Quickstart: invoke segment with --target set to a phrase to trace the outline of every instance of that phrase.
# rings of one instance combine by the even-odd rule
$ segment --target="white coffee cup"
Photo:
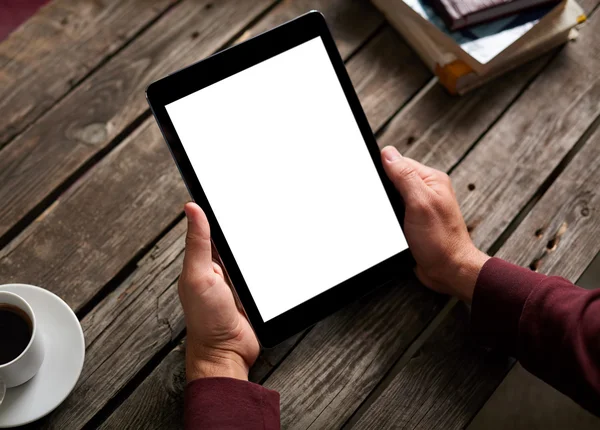
[[[38,371],[44,359],[44,352],[43,343],[32,308],[25,300],[16,294],[5,291],[0,291],[0,306],[7,305],[18,308],[28,316],[31,323],[31,336],[27,345],[23,351],[15,358],[11,361],[0,365],[0,390],[4,384],[6,388],[11,388],[22,384],[30,380]],[[0,333],[0,348],[5,339],[2,339],[2,333]]]

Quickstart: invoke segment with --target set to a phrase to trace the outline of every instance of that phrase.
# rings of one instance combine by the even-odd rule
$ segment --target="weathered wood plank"
[[[0,44],[0,149],[8,141],[41,115],[88,73],[117,51],[141,30],[164,12],[175,0],[94,1],[90,0],[55,0],[44,7]]]
[[[413,332],[427,322],[419,320],[421,315],[411,312],[411,308],[420,309],[424,306],[429,306],[439,310],[444,299],[421,289],[413,279],[399,289],[398,285],[385,287],[376,293],[377,299],[372,297],[364,299],[342,312],[345,316],[334,316],[338,323],[347,327],[354,320],[359,309],[364,310],[365,317],[361,318],[361,330],[371,334],[375,343],[383,336],[385,340],[383,347],[395,345],[401,343],[407,343],[419,333]],[[164,428],[162,423],[178,423],[174,428],[179,425],[181,418],[181,404],[175,409],[165,407],[164,388],[162,381],[166,378],[171,379],[183,371],[184,367],[181,352],[176,349],[170,353],[170,357],[159,366],[111,416],[106,423],[106,428],[132,428],[142,423],[149,428]],[[319,330],[317,336],[322,343],[336,341],[340,352],[348,348],[362,357],[365,363],[377,359],[380,346],[371,349],[369,344],[356,345],[352,343],[352,335],[347,335],[345,343],[331,337],[337,335],[336,330]],[[267,351],[267,360],[272,364],[268,370],[278,363],[289,351],[296,339],[278,347],[273,351]],[[327,360],[320,363],[313,370],[321,369],[325,374],[328,367],[337,363],[340,357],[330,356]],[[390,313],[390,308],[394,308],[398,317],[393,320],[374,318],[382,313]],[[183,386],[179,386],[165,395],[169,397],[181,400]],[[150,421],[145,418],[146,404],[152,404],[155,411]],[[260,381],[267,372],[257,372],[252,369],[251,380]],[[306,403],[316,400],[316,393],[307,393]],[[403,330],[400,334],[393,329],[402,325]],[[323,391],[321,396],[330,396],[333,394]],[[286,428],[289,423],[282,422],[282,427]],[[334,326],[343,332],[344,327]],[[308,335],[318,328],[318,325]],[[328,375],[321,375],[326,379]]]
[[[476,91],[461,97],[450,96],[435,80],[411,101],[409,105],[393,118],[378,138],[380,147],[391,145],[396,147],[402,154],[419,160],[428,165],[445,171],[453,167],[473,144],[498,118],[501,114],[520,94],[524,86],[546,66],[548,62],[560,49],[555,50],[515,70]],[[600,2],[596,0],[587,0],[579,2],[587,13],[591,13]],[[584,25],[595,25],[589,22]]]
[[[78,310],[91,298],[161,231],[168,227],[179,214],[187,198],[187,192],[174,166],[157,126],[150,121],[147,122],[62,196],[41,216],[19,236],[0,252],[0,278],[7,282],[23,282],[42,286],[60,295],[73,309]]]
[[[197,2],[192,4],[184,3],[164,17],[145,34],[112,60],[19,138],[0,152],[0,200],[7,203],[0,208],[0,237],[34,208],[88,160],[103,149],[136,118],[148,111],[143,92],[144,87],[154,79],[194,61],[218,48],[241,27],[241,21],[248,22],[263,0],[248,10],[237,7],[235,1],[219,2],[219,6],[206,11]],[[401,41],[394,55],[379,66],[376,76],[388,76],[392,78],[378,79],[392,97],[415,82],[408,76],[417,76],[423,67],[415,55]],[[334,33],[349,39],[336,39],[337,43],[350,49],[358,47],[359,42],[352,32],[351,22],[335,20],[330,24]],[[367,74],[374,73],[357,59],[353,76],[356,82],[367,81]],[[378,47],[386,50],[386,41],[395,37],[389,30],[380,35]],[[415,75],[404,72],[401,79],[395,74],[398,69],[406,66],[415,67]],[[289,13],[288,8],[276,8],[280,16],[276,20],[283,20]],[[353,2],[354,8],[348,10],[347,14],[361,11],[360,2]],[[284,3],[296,13],[300,10],[293,3]],[[332,7],[329,3],[315,2],[315,6]],[[375,109],[379,100],[375,99],[371,107]],[[362,95],[368,94],[369,88],[364,88]],[[383,113],[378,111],[377,121]],[[80,106],[88,106],[83,112]],[[54,127],[58,123],[64,127]],[[358,30],[365,32],[362,26]]]
[[[532,267],[543,273],[560,275],[575,282],[581,275],[591,260],[600,249],[600,167],[600,128],[597,128],[574,158],[537,203],[534,210],[527,216],[498,252],[497,256],[525,267]]]
[[[459,305],[404,367],[384,392],[353,427],[363,429],[419,428],[424,429],[462,429],[465,425],[464,416],[469,412],[477,411],[486,400],[480,391],[492,391],[495,387],[495,381],[501,380],[505,375],[508,364],[512,359],[483,350],[473,343],[468,336],[468,312],[463,305]]]
[[[186,382],[184,361],[185,357],[185,345],[180,345],[171,351],[154,371],[147,377],[133,394],[125,401],[119,407],[99,428],[104,429],[139,429],[152,430],[183,429],[184,398],[183,394]]]
[[[329,318],[315,326],[267,380],[264,385],[281,393],[282,414],[281,419],[283,428],[308,428],[339,427],[345,420],[345,416],[356,407],[354,403],[366,397],[382,376],[380,369],[389,368],[429,322],[441,309],[446,299],[422,288],[413,276],[406,274],[407,280],[398,282],[374,295],[367,301],[362,301]],[[308,366],[300,363],[304,360],[309,360]]]
[[[148,430],[177,429],[183,428],[183,393],[185,386],[185,346],[182,344],[171,351],[167,356],[140,385],[101,426],[102,429],[134,429],[143,428]],[[262,353],[255,365],[251,370],[249,378],[251,382],[260,382],[270,369],[282,360],[297,339],[296,335],[284,343]]]
[[[139,263],[140,268],[109,295],[82,320],[86,344],[86,360],[82,374],[73,393],[53,414],[43,421],[44,428],[76,428],[82,425],[99,410],[164,346],[175,339],[184,329],[183,314],[177,295],[176,282],[181,270],[185,237],[186,224],[184,219],[166,234]],[[298,339],[297,335],[276,348],[263,352],[251,374],[252,379],[259,382],[285,355]],[[139,342],[140,335],[145,339],[144,343]],[[106,373],[111,373],[110,378],[106,378]],[[151,338],[146,338],[148,332]]]
[[[430,72],[417,56],[391,27],[386,25],[382,32],[375,37],[368,45],[349,61],[347,67],[360,100],[369,120],[372,130],[377,130],[403,106],[421,87],[427,83],[431,76]]]
[[[0,275],[9,279],[27,277],[27,282],[37,283],[56,291],[76,309],[81,306],[154,237],[150,232],[159,231],[175,219],[180,212],[180,204],[187,196],[156,127],[148,119],[138,131],[112,152],[70,190],[34,225],[29,228],[0,254]],[[179,334],[183,328],[182,314],[176,298],[175,280],[179,273],[183,239],[183,224],[178,224],[142,264],[143,268],[134,279],[126,282],[93,309],[83,321],[88,348],[88,353],[83,373],[76,390],[62,407],[50,417],[47,427],[76,426],[86,421],[127,383],[153,355]],[[254,370],[255,375],[266,374],[287,351],[288,347],[272,352],[262,357],[267,364]],[[360,61],[361,52],[355,58],[359,68],[347,65],[354,80],[360,84],[364,63]],[[90,258],[84,250],[77,250],[83,239],[94,244],[94,266],[89,265]],[[63,249],[64,261],[57,261],[56,256],[48,253],[40,256],[39,249]],[[376,38],[363,51],[370,56],[370,50],[381,48],[380,38]],[[151,341],[140,343],[138,338],[149,332],[155,333]],[[124,209],[123,205],[142,192],[147,194]],[[126,194],[115,198],[114,192],[128,184]],[[398,95],[400,102],[410,95],[389,91],[392,96]],[[390,57],[399,68],[402,63],[396,63],[399,57]],[[141,218],[148,226],[137,226]],[[385,41],[393,34],[383,32]],[[380,73],[386,73],[390,68],[381,67]],[[167,263],[158,257],[168,255]],[[70,224],[74,215],[77,225]],[[398,74],[396,79],[403,79],[404,75]],[[374,79],[370,73],[365,79]],[[65,229],[73,230],[67,236]],[[409,88],[412,93],[419,88]],[[105,379],[104,373],[112,373]],[[39,270],[31,270],[39,265]]]
[[[483,206],[489,212],[482,212],[491,219],[486,221],[489,228],[488,235],[474,234],[475,244],[485,249],[498,238],[502,231],[557,164],[597,114],[598,108],[598,76],[594,73],[596,57],[587,47],[597,36],[590,31],[598,17],[594,16],[588,26],[582,32],[581,39],[577,44],[569,46],[519,99],[518,103],[508,110],[510,120],[503,117],[482,142],[477,145],[467,160],[458,166],[458,175],[453,175],[458,197],[471,228],[475,227],[473,212],[478,213]],[[298,423],[299,428],[315,419],[314,427],[341,425],[365,397],[364,393],[374,386],[376,380],[364,378],[365,369],[356,365],[357,357],[351,354],[339,358],[341,365],[327,370],[328,380],[324,381],[321,374],[313,370],[321,356],[337,355],[337,346],[313,341],[312,331],[294,350],[285,361],[266,382],[267,386],[276,381],[274,385],[282,389],[282,419],[284,423]],[[531,139],[524,142],[517,138],[526,128],[512,130],[512,124],[531,121],[528,131],[538,135],[543,132],[550,114],[555,118],[565,115],[566,106],[574,108],[566,116],[581,127],[571,132],[564,127],[557,128],[545,141]],[[518,185],[511,182],[511,193],[475,191],[480,197],[475,206],[468,194],[468,184],[488,181],[490,176],[506,182],[519,177]],[[337,397],[330,402],[301,403],[307,392],[318,392],[326,389],[330,392],[341,390]],[[514,172],[516,161],[500,163],[499,152],[510,154],[522,152],[524,147],[534,157],[527,160],[520,160],[521,172]],[[381,377],[388,369],[385,355],[398,352],[381,350],[378,360],[372,363],[369,371]],[[355,333],[354,342],[369,342],[361,332],[346,328]],[[331,382],[342,375],[346,383],[334,386]],[[468,161],[469,175],[462,175],[461,169]],[[293,378],[298,374],[305,374],[301,384]],[[523,167],[525,162],[532,163],[531,169]],[[485,167],[492,159],[495,163],[493,167]],[[536,158],[542,158],[544,162],[537,164]],[[353,369],[352,376],[348,375],[348,368]],[[280,376],[285,370],[290,376]],[[545,111],[546,116],[539,116]],[[394,318],[387,315],[383,318]]]
[[[285,1],[279,4],[254,26],[246,31],[235,43],[238,43],[268,30],[311,10],[318,10],[324,15],[333,34],[342,57],[346,58],[358,48],[384,21],[383,15],[367,0],[296,0],[292,1]]]
[[[181,315],[181,311],[176,294],[176,282],[181,270],[185,237],[185,223],[182,221],[175,226],[153,249],[139,264],[146,270],[135,272],[115,291],[108,296],[81,321],[86,341],[86,359],[82,374],[74,391],[64,403],[41,423],[46,428],[80,428],[114,396],[146,363],[160,348],[175,339],[178,334],[169,322],[168,315],[161,314],[159,306],[161,296],[170,289],[175,292],[171,298]]]
[[[293,423],[299,426],[313,423],[316,428],[328,425],[340,425],[369,392],[393,361],[406,345],[402,345],[398,350],[380,348],[374,361],[361,360],[354,350],[341,345],[345,335],[359,345],[363,336],[358,334],[360,330],[353,331],[351,327],[358,315],[351,315],[340,321],[342,317],[338,315],[330,318],[336,322],[327,321],[320,324],[305,338],[267,382],[268,386],[282,389],[283,420],[284,426]],[[532,76],[540,69],[542,63],[525,68],[526,73],[506,77],[500,88],[508,95],[495,101],[507,105]],[[494,120],[494,116],[485,110],[490,110],[499,114],[503,109],[494,104],[485,104],[491,95],[484,93],[487,89],[482,89],[483,95],[474,95],[472,111],[479,112],[490,123]],[[464,152],[479,135],[482,125],[470,123],[476,130],[463,134],[471,139],[470,143],[462,148]],[[384,318],[391,322],[398,318],[398,312],[391,311],[383,317],[373,318],[373,322]],[[153,394],[148,393],[138,396],[131,402],[147,401]],[[323,336],[317,329],[327,332],[332,332],[328,342],[323,342]],[[425,123],[438,115],[434,109],[428,118],[422,118]],[[447,106],[452,100],[456,103],[463,103],[461,99],[452,98],[446,101]],[[327,377],[314,369],[328,369]],[[344,382],[332,388],[331,384],[339,379]],[[401,305],[403,298],[398,298],[392,302]],[[307,399],[308,395],[313,395],[314,403]],[[413,310],[423,312],[423,308],[417,307]],[[298,388],[290,394],[290,387]],[[469,122],[465,121],[464,128],[468,127]],[[300,375],[298,381],[293,375]],[[462,155],[457,151],[456,158]],[[158,385],[152,389],[161,389]],[[328,361],[335,357],[335,362]],[[119,413],[123,418],[127,415]],[[128,413],[135,407],[131,406]]]
[[[420,93],[397,115],[388,124],[378,138],[379,147],[393,145],[404,155],[416,159],[434,168],[447,171],[457,163],[477,140],[497,119],[522,91],[528,81],[538,74],[551,58],[550,54],[521,67],[498,79],[491,85],[487,85],[462,97],[451,96],[435,79]]]
[[[94,169],[61,198],[35,223],[28,228],[0,253],[0,276],[9,281],[25,281],[44,286],[62,296],[73,308],[78,309],[93,296],[138,252],[148,245],[159,231],[171,223],[180,212],[180,203],[185,201],[187,195],[153,121],[149,119],[141,126],[151,129],[133,143],[131,149],[124,149],[125,156],[111,156],[100,163],[101,169]],[[365,58],[370,58],[376,53],[389,52],[388,44],[394,45],[398,39],[389,31],[384,31],[374,39],[348,63],[348,70],[355,84],[363,88],[359,93],[371,122],[381,122],[396,111],[392,103],[386,101],[387,111],[380,108],[387,96],[396,99],[399,107],[427,78],[425,70],[418,67],[408,69],[402,66],[416,57],[402,45],[396,55],[388,55],[389,62],[385,66],[382,61],[375,74],[366,71]],[[375,87],[375,79],[388,90],[377,98],[371,97],[368,89]],[[85,249],[95,253],[94,265],[90,265]],[[123,163],[116,171],[111,170],[111,163]],[[411,77],[414,73],[420,74],[421,79]],[[64,268],[70,268],[75,274],[68,273]],[[410,86],[397,82],[413,82]],[[132,207],[131,201],[140,202]],[[153,217],[143,216],[151,212]],[[131,231],[126,236],[122,231]],[[138,227],[139,218],[143,220]],[[137,161],[141,157],[145,162]]]
[[[600,13],[594,13],[580,33],[578,41],[561,50],[544,71],[506,112],[451,175],[462,210],[474,240],[484,249],[488,249],[553,170],[591,124],[600,114],[600,76],[597,72],[600,67],[600,33],[596,30],[600,24]]]
[[[458,318],[454,314],[433,334],[423,347],[397,375],[355,424],[357,428],[386,428],[396,426],[407,428],[464,428],[500,383],[514,361],[504,359],[492,360],[493,354],[476,348],[467,333],[468,321]],[[538,268],[541,272],[563,276],[573,281],[577,279],[600,250],[600,243],[597,239],[600,234],[600,135],[600,128],[589,140],[498,252],[499,257],[525,266],[540,258]],[[454,331],[447,331],[451,325]],[[420,399],[422,392],[427,394]]]
[[[262,0],[250,2],[198,0],[190,0],[177,5],[128,46],[115,56],[16,139],[0,151],[0,199],[3,203],[0,208],[0,238],[16,222],[22,218],[92,157],[106,147],[138,117],[148,110],[144,90],[150,82],[214,52],[239,32],[274,0]]]

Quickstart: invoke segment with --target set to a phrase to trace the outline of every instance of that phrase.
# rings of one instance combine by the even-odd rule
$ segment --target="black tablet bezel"
[[[212,238],[247,316],[261,344],[266,347],[271,347],[300,331],[310,326],[389,280],[412,260],[408,249],[355,276],[278,316],[265,322],[263,320],[199,181],[194,171],[165,108],[168,104],[310,40],[316,37],[321,37],[381,180],[402,228],[404,213],[403,202],[384,172],[377,143],[324,18],[319,11],[311,11],[276,28],[216,54],[149,85],[146,91],[148,102],[192,197],[206,213],[211,228]]]

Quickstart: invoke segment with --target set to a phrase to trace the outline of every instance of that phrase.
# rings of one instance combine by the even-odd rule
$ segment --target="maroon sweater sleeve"
[[[198,429],[217,429],[221,430],[238,429],[258,429],[263,430],[280,429],[279,404],[279,393],[250,382],[229,378],[205,378],[192,381],[187,385],[185,392],[185,430]]]
[[[560,277],[542,275],[492,257],[484,265],[479,275],[473,297],[471,323],[473,332],[487,345],[499,348],[518,359],[526,369],[568,396],[593,413],[600,416],[600,290],[585,290]]]

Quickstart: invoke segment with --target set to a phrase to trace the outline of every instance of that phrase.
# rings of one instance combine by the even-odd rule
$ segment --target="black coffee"
[[[0,304],[0,365],[8,363],[18,357],[26,348],[31,338],[32,332],[32,325],[28,315],[21,309],[11,305],[5,304]]]

